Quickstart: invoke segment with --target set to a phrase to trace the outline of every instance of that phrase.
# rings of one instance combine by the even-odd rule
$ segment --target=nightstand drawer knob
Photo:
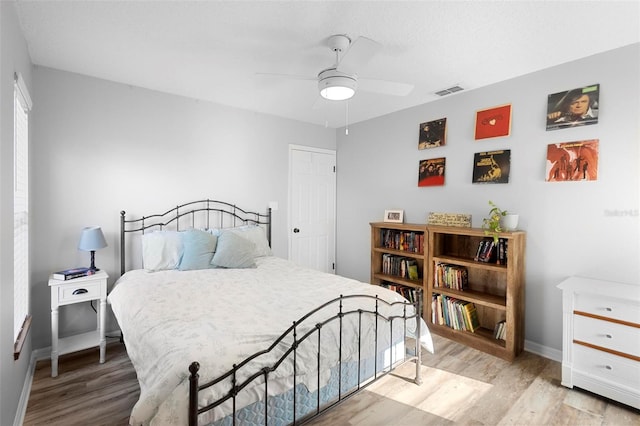
[[[613,370],[612,366],[610,365],[605,365],[605,369],[609,370]]]
[[[612,337],[612,335],[610,334],[605,334],[605,337],[611,339]]]
[[[612,308],[608,307],[607,307],[604,309],[608,312],[612,312],[613,310]]]
[[[83,288],[81,288],[74,290],[72,293],[72,295],[78,295],[88,293],[88,290]]]

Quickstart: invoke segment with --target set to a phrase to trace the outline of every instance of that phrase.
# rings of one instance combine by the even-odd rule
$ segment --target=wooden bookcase
[[[425,259],[425,272],[426,282],[424,318],[432,332],[507,360],[512,360],[523,350],[524,342],[524,271],[525,233],[520,231],[500,233],[499,237],[507,241],[507,264],[486,263],[474,260],[479,244],[486,236],[482,229],[438,226],[426,226],[428,241]],[[471,302],[475,305],[481,327],[474,332],[459,330],[435,323],[432,316],[434,294]],[[443,263],[465,267],[468,272],[468,288],[463,291],[434,286],[434,276],[437,263]],[[505,320],[506,332],[504,340],[494,338],[494,330],[497,322]]]
[[[421,224],[391,223],[385,222],[369,223],[371,224],[371,283],[377,285],[399,285],[423,290],[423,317],[426,313],[426,289],[425,274],[426,270],[425,251],[427,240],[426,226]],[[387,255],[414,260],[417,265],[418,279],[411,279],[392,273],[384,273],[383,266],[385,254]],[[415,243],[418,238],[414,239],[413,248],[418,251],[410,251],[411,246],[405,243],[404,247],[394,248],[386,247],[383,240],[383,231],[389,231],[398,235],[402,234],[419,238],[422,243],[420,247]]]

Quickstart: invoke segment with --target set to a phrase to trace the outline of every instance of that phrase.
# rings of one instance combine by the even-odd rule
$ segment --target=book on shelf
[[[68,280],[76,278],[88,276],[93,274],[95,272],[85,267],[80,267],[78,268],[73,268],[56,272],[52,274],[52,278],[59,280]]]
[[[474,260],[487,263],[495,262],[497,255],[497,244],[492,237],[486,237],[481,240],[475,255]]]
[[[444,295],[434,293],[432,296],[432,315],[431,320],[433,324],[443,325],[456,330],[475,332],[480,326],[478,314],[474,303]]]
[[[416,253],[423,253],[424,241],[424,232],[409,231],[390,229],[381,229],[381,245],[385,248]]]
[[[417,261],[414,259],[386,253],[382,255],[382,273],[388,275],[393,275],[404,278],[415,280],[419,280],[419,270]]]
[[[434,287],[443,287],[463,291],[468,288],[468,271],[466,267],[462,266],[444,263],[437,263],[434,272]]]
[[[495,327],[493,337],[496,339],[505,340],[506,334],[506,322],[507,321],[503,320],[497,323]]]

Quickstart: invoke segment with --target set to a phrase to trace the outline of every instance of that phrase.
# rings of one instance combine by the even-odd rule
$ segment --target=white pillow
[[[178,231],[157,231],[142,235],[142,246],[143,268],[150,271],[176,269],[180,263],[183,251],[182,237]]]
[[[265,229],[256,225],[247,225],[233,228],[222,231],[227,232],[232,232],[252,242],[255,246],[254,253],[254,257],[270,256],[272,253],[269,243],[266,237]]]

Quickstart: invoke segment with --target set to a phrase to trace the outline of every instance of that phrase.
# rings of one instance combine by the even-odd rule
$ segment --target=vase
[[[506,214],[506,215],[502,217],[501,222],[502,220],[502,228],[506,231],[513,231],[517,229],[519,215],[515,214]]]

